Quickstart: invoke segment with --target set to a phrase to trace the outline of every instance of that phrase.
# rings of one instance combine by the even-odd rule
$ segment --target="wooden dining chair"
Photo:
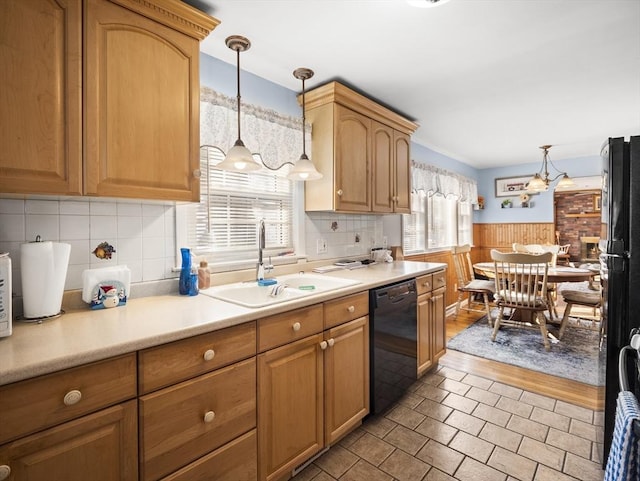
[[[498,314],[495,320],[491,339],[494,341],[501,326],[508,325],[524,328],[539,328],[543,339],[545,350],[550,351],[550,346],[544,311],[548,309],[547,286],[547,279],[549,264],[553,256],[550,252],[540,254],[508,253],[500,252],[494,249],[491,253],[491,257],[494,262],[495,276],[495,292],[494,299],[498,309]],[[509,317],[505,319],[505,308],[509,308],[510,312]]]
[[[533,254],[541,254],[547,252],[552,252],[552,257],[549,263],[549,267],[554,268],[556,267],[560,246],[555,244],[527,244],[513,243],[512,247],[514,252]],[[556,307],[557,291],[557,286],[553,283],[547,285],[547,289],[546,293],[547,297],[547,302],[550,319],[553,321],[559,317]]]
[[[457,316],[461,308],[473,312],[486,312],[488,322],[490,326],[493,325],[490,306],[490,295],[492,299],[495,289],[495,283],[490,280],[476,279],[474,273],[470,256],[471,248],[469,244],[452,248],[451,252],[457,276],[457,286],[458,296],[455,314]],[[473,307],[474,300],[475,295],[482,296],[484,304],[484,311]],[[465,294],[467,295],[467,303],[466,307],[460,307]]]

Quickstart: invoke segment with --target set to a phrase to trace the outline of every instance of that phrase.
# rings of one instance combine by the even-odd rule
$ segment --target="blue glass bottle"
[[[191,253],[189,248],[181,248],[180,250],[181,252],[182,262],[179,281],[179,293],[182,295],[190,295],[191,285]]]

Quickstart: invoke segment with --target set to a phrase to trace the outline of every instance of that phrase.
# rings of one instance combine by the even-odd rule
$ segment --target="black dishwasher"
[[[382,412],[403,395],[408,387],[417,379],[417,295],[415,278],[370,290],[370,387],[371,391],[370,402],[370,412],[373,414]]]

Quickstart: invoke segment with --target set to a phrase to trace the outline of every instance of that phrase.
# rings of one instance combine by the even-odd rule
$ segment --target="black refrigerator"
[[[617,394],[619,390],[618,367],[618,356],[622,347],[629,344],[631,330],[636,327],[640,327],[640,136],[634,136],[627,140],[620,138],[610,138],[603,146],[601,154],[603,163],[603,187],[601,201],[602,224],[600,246],[600,259],[603,302],[602,314],[606,329],[606,349],[604,451],[604,461],[606,462],[611,442],[614,425]],[[628,366],[630,388],[640,398],[640,384],[637,379],[635,366]]]

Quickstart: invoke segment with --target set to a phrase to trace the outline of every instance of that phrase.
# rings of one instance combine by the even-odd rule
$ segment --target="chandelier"
[[[550,184],[559,178],[561,178],[556,187],[560,189],[566,188],[574,185],[574,183],[566,172],[560,172],[550,160],[549,157],[549,149],[553,146],[549,145],[544,145],[539,148],[543,150],[543,163],[540,172],[536,173],[527,185],[527,190],[534,192],[542,192],[548,190]],[[548,168],[549,164],[559,174],[552,178],[551,177]]]

